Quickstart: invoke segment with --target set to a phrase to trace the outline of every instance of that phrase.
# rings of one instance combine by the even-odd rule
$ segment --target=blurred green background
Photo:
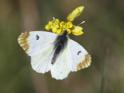
[[[124,25],[124,1],[122,0],[0,0],[0,93],[124,93]],[[83,24],[85,35],[78,37],[71,37],[76,41],[83,45],[89,52],[92,56],[92,64],[89,68],[79,71],[75,73],[71,73],[67,79],[60,81],[51,78],[50,73],[44,75],[35,73],[31,68],[30,63],[30,59],[19,46],[17,42],[17,38],[21,32],[25,31],[36,30],[44,30],[44,26],[48,21],[52,19],[53,16],[61,19],[65,19],[69,12],[79,5],[84,5],[85,9],[81,16],[76,19],[74,23],[77,24],[84,20],[87,22]]]

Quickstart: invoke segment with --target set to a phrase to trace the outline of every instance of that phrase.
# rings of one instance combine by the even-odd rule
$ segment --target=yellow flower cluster
[[[80,15],[84,8],[85,7],[81,6],[77,8],[70,13],[67,17],[67,21],[60,21],[59,19],[55,19],[55,17],[53,20],[49,21],[47,25],[45,27],[46,30],[50,31],[50,30],[54,33],[59,35],[62,34],[65,30],[69,33],[68,34],[78,35],[76,36],[84,34],[83,33],[83,28],[81,26],[77,26],[73,25],[72,21],[78,16]]]

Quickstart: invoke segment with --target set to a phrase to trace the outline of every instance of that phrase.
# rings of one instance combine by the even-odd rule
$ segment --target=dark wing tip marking
[[[89,67],[91,63],[91,55],[87,54],[86,56],[85,54],[85,59],[77,65],[77,70],[78,70]]]
[[[25,33],[21,33],[21,34],[18,38],[18,42],[19,44],[23,49],[24,50],[27,52],[28,48],[29,50],[28,40],[27,40],[29,36],[29,32],[23,32]]]

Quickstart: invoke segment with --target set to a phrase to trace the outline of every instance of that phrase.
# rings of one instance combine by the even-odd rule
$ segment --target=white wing
[[[48,45],[53,43],[57,36],[58,35],[49,32],[39,31],[30,31],[32,32],[27,32],[23,33],[19,36],[18,41],[21,47],[25,50],[27,54],[31,56],[36,54],[41,51],[43,47],[44,48]]]
[[[85,68],[89,66],[91,62],[91,58],[87,51],[79,44],[76,42],[70,39],[68,39],[67,45],[65,49],[61,52],[54,64],[55,65],[51,66],[51,74],[53,78],[61,80],[67,77],[71,71],[75,71],[79,70],[83,68]]]
[[[48,72],[51,68],[51,64],[52,66],[51,61],[51,60],[53,56],[53,52],[54,48],[53,45],[47,45],[46,47],[36,54],[32,56],[31,57],[31,63],[32,67],[35,71],[39,73],[43,73]]]
[[[70,39],[69,38],[68,44],[69,48],[68,46],[69,50],[70,55],[71,53],[71,60],[73,61],[70,61],[71,67],[71,71],[77,71],[81,69],[86,68],[89,66],[90,66],[91,62],[91,57],[88,53],[84,48],[84,47],[79,44],[76,42]]]
[[[26,52],[30,57],[31,55],[31,63],[32,67],[36,72],[43,73],[48,72],[50,69],[51,63],[50,61],[53,55],[52,53],[53,51],[54,46],[53,44],[57,36],[58,35],[49,32],[37,31],[30,31],[32,32],[27,32],[23,33],[19,36],[18,41],[20,45]]]
[[[67,54],[69,54],[68,48],[68,44],[64,49],[65,50],[61,51],[55,62],[52,66],[51,69],[51,73],[52,77],[56,79],[61,80],[67,77],[71,70],[71,65],[69,61],[71,61],[71,57]]]
[[[54,47],[53,42],[54,42],[57,36],[58,35],[48,32],[38,31],[35,31],[31,32],[27,32],[23,33],[19,36],[18,41],[20,45],[26,52],[30,57],[31,55],[31,62],[32,68],[37,72],[42,73],[49,72],[47,71],[51,70],[52,77],[56,79],[62,79],[66,78],[71,71],[76,71],[89,66],[91,62],[91,58],[87,51],[79,44],[74,41],[70,39],[68,39],[67,45],[63,51],[61,51],[61,52],[57,58],[54,64],[51,64],[51,60],[53,56],[54,51],[53,53]]]

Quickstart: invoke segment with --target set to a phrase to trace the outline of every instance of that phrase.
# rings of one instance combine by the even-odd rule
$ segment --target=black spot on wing
[[[77,54],[78,55],[82,52],[80,51],[78,51]]]
[[[40,37],[38,36],[40,35],[36,35],[36,40],[39,40]]]

